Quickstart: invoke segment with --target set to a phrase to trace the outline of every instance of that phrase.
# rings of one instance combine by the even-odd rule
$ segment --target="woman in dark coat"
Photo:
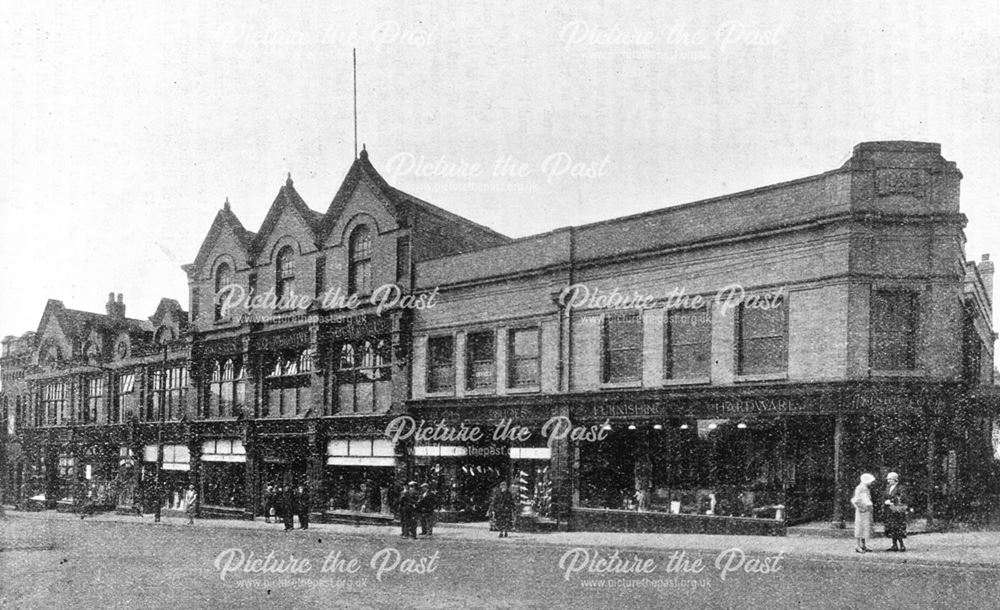
[[[899,477],[897,473],[891,471],[887,476],[886,488],[883,493],[885,516],[884,514],[885,528],[885,536],[892,540],[892,547],[888,550],[894,552],[905,552],[906,550],[903,540],[906,536],[906,521],[908,508],[906,504],[903,488],[899,483]]]
[[[490,512],[493,517],[496,529],[500,531],[499,537],[506,537],[513,524],[513,515],[515,508],[515,502],[513,497],[507,488],[507,484],[505,481],[500,483],[499,490],[495,493],[491,503]]]

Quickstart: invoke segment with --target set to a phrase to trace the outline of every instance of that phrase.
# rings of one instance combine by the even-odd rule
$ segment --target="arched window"
[[[233,274],[232,267],[227,263],[221,263],[217,268],[215,272],[215,281],[214,302],[215,320],[218,321],[222,319],[222,291],[233,283]]]
[[[363,224],[354,229],[349,240],[349,284],[348,293],[366,295],[372,292],[371,263],[371,234],[369,228]]]
[[[286,295],[291,295],[293,290],[295,275],[295,266],[294,251],[291,246],[285,246],[279,252],[276,259],[276,279],[275,283],[276,291],[276,295],[279,300]]]

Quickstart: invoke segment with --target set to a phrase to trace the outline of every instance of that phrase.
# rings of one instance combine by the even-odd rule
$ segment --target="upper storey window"
[[[275,282],[276,296],[279,300],[286,295],[290,296],[293,292],[295,277],[295,260],[294,251],[291,246],[285,246],[280,250],[276,259],[276,278]]]
[[[738,332],[738,374],[743,375],[786,373],[788,364],[788,316],[785,298],[776,298],[766,306],[754,306],[747,303],[741,303],[738,310],[737,326]]]
[[[372,290],[371,251],[372,247],[370,229],[362,224],[354,229],[349,240],[349,278],[348,292],[352,294],[369,294]]]
[[[215,275],[214,320],[219,321],[223,319],[222,304],[223,300],[221,292],[233,282],[233,271],[231,266],[227,263],[221,263],[216,270]]]
[[[872,292],[871,307],[871,340],[870,355],[872,370],[913,370],[915,366],[918,298],[915,292],[903,290],[876,290]]]

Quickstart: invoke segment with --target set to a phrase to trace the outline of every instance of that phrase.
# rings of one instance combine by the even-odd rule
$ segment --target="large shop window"
[[[701,419],[652,428],[615,429],[601,442],[580,444],[580,507],[690,514],[783,519],[785,515],[785,489],[794,481],[784,459],[783,427],[780,421],[754,421],[749,424],[737,420]]]
[[[392,490],[395,460],[392,442],[387,439],[336,439],[329,442],[327,450],[327,467],[324,473],[324,482],[326,499],[324,505],[328,511],[340,510],[365,513],[391,514],[389,498]]]
[[[609,314],[604,320],[603,331],[603,383],[627,383],[640,381],[642,370],[642,321],[639,312]]]
[[[915,292],[899,290],[876,290],[872,292],[871,307],[871,367],[876,370],[912,370],[915,366],[918,296]]]
[[[190,379],[188,370],[186,366],[176,366],[165,369],[154,370],[152,377],[152,394],[150,402],[151,409],[147,414],[146,420],[173,420],[181,418],[184,413]]]
[[[515,388],[527,388],[539,386],[540,370],[540,331],[538,327],[531,327],[511,330],[509,335],[508,368],[508,387]]]
[[[66,384],[63,382],[47,383],[43,386],[41,404],[45,419],[45,424],[51,426],[64,423],[68,421],[68,396]]]
[[[738,374],[745,375],[780,373],[787,371],[787,345],[788,323],[786,301],[781,297],[776,297],[766,305],[762,303],[741,303],[737,310],[738,334]]]
[[[190,453],[187,445],[164,445],[162,467],[160,474],[160,482],[163,492],[163,506],[168,509],[181,510],[185,509],[183,501],[184,492],[189,483],[190,459]],[[157,460],[157,445],[144,445],[143,454],[143,478],[146,496],[153,497],[153,484],[155,480],[155,464]]]
[[[665,339],[665,351],[664,355],[665,375],[667,379],[685,379],[706,378],[710,376],[711,330],[711,318],[707,307],[697,309],[672,309],[667,311],[664,327]]]
[[[551,467],[551,449],[547,447],[511,447],[510,452],[512,481],[511,486],[522,515],[548,518],[552,513],[552,505],[553,485]]]
[[[201,464],[202,504],[207,505],[230,507],[241,507],[245,505],[246,469],[245,465],[246,459],[245,449],[240,439],[215,439],[206,441],[202,444]]]
[[[338,411],[345,413],[366,413],[387,411],[391,403],[391,345],[388,337],[374,337],[345,342],[335,347],[337,358],[336,382],[338,395]]]
[[[495,331],[485,331],[483,332],[471,332],[467,335],[466,350],[466,390],[485,390],[495,388],[496,383],[495,376],[495,361],[496,357],[495,340]]]
[[[453,391],[455,386],[454,336],[450,335],[430,337],[428,343],[427,391],[431,393]]]
[[[134,411],[136,403],[135,396],[135,374],[130,372],[118,375],[116,391],[114,403],[114,411],[112,414],[112,421],[122,423],[128,421],[129,417]]]
[[[313,352],[307,348],[300,350],[288,350],[269,354],[265,359],[265,401],[263,405],[262,417],[291,417],[303,414],[310,407],[311,391],[310,375],[313,370]]]
[[[371,232],[367,226],[361,225],[353,230],[349,240],[349,263],[348,292],[352,294],[365,295],[372,293],[372,269],[371,265],[372,249]]]
[[[86,380],[85,408],[83,414],[83,424],[92,424],[97,423],[101,408],[105,395],[105,379],[102,377],[91,378]]]
[[[212,378],[209,383],[209,387],[206,416],[210,418],[223,417],[238,417],[244,412],[246,391],[246,374],[242,356],[237,356],[213,360]]]
[[[276,258],[275,279],[275,293],[278,300],[293,294],[295,278],[295,257],[293,248],[290,246],[285,246],[279,252]]]
[[[217,268],[215,272],[214,312],[214,317],[215,321],[223,321],[223,291],[233,283],[233,276],[232,267],[227,263],[221,263]]]

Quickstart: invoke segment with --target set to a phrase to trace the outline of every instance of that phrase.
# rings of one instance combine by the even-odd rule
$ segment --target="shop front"
[[[321,505],[324,521],[371,522],[392,522],[397,491],[395,482],[397,461],[394,445],[388,438],[338,438],[328,441],[323,472],[323,485]]]
[[[143,447],[143,463],[141,477],[141,487],[143,488],[144,512],[149,513],[155,511],[158,495],[162,509],[184,511],[184,490],[192,483],[190,475],[191,459],[189,447],[181,444],[163,444],[162,449],[162,462],[159,475],[159,490],[156,489],[157,454],[158,450],[157,444],[148,444]]]
[[[247,503],[246,490],[246,453],[242,440],[237,438],[221,438],[202,441],[200,458],[200,500],[201,510],[207,514],[223,513],[235,511],[242,512]]]

